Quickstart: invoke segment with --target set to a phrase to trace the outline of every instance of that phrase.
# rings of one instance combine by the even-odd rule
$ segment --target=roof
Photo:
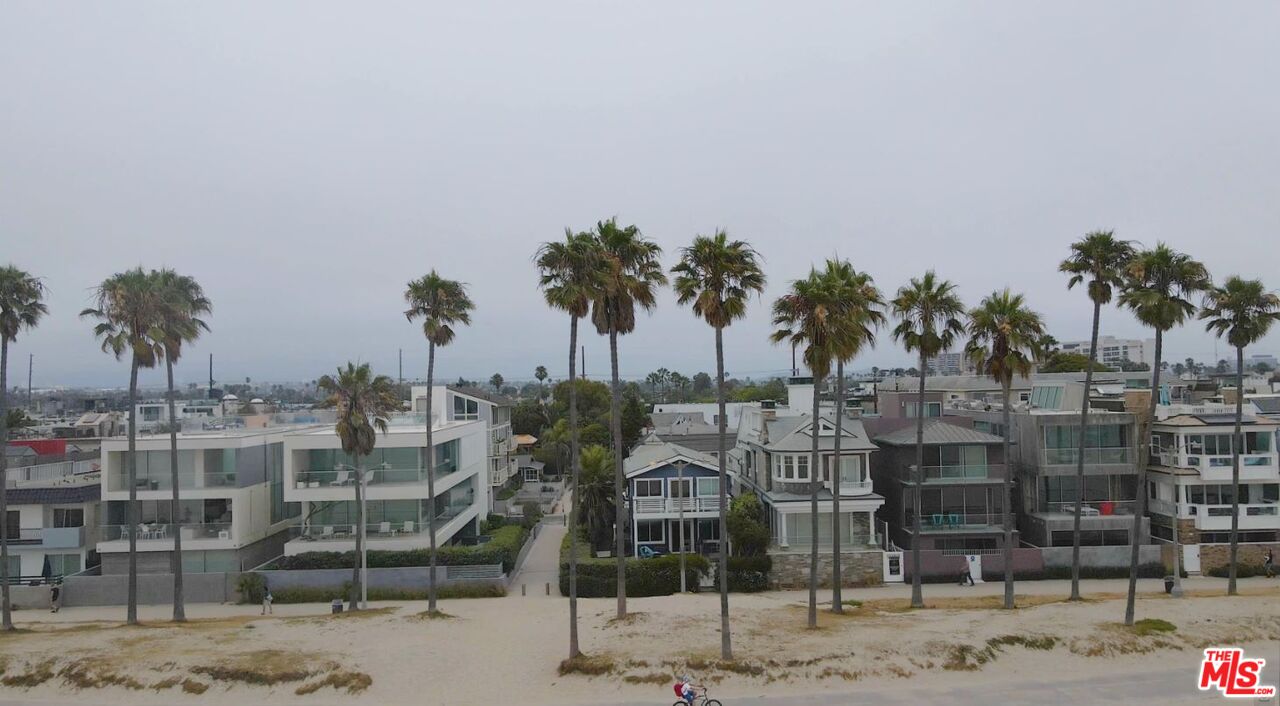
[[[661,442],[671,442],[692,450],[710,454],[719,452],[719,433],[701,434],[669,434],[663,431],[656,430],[650,433],[649,437]],[[735,441],[732,435],[727,435],[726,444],[729,449],[733,448]]]
[[[101,484],[97,483],[90,484],[47,487],[21,488],[9,488],[7,494],[7,500],[10,505],[74,504],[99,501],[101,497]]]
[[[635,474],[663,465],[672,460],[682,458],[711,470],[717,470],[719,462],[714,458],[706,454],[675,444],[664,442],[639,444],[624,462],[624,474],[629,477]]]
[[[1274,396],[1267,396],[1251,397],[1246,394],[1245,401],[1253,403],[1260,413],[1273,414],[1280,413],[1280,397]]]
[[[812,448],[811,419],[808,415],[795,417],[781,417],[769,422],[768,428],[770,441],[767,448],[772,451],[807,451]],[[841,423],[842,439],[841,443],[842,451],[875,450],[875,446],[868,437],[861,420],[845,418]],[[819,450],[831,450],[834,446],[834,434],[826,435],[820,433],[818,437]],[[820,414],[820,419],[827,424],[834,425],[835,419],[833,412]]]
[[[447,389],[453,392],[465,395],[486,401],[499,406],[514,406],[515,402],[510,398],[504,395],[494,393],[475,387],[462,387],[454,385],[446,385]]]
[[[968,444],[997,444],[1005,441],[1002,437],[974,429],[952,424],[938,419],[929,419],[924,423],[923,443],[929,445]],[[874,442],[894,446],[915,446],[917,433],[916,425],[914,424],[875,437]]]
[[[1156,426],[1183,426],[1187,427],[1204,426],[1219,426],[1234,425],[1236,417],[1232,414],[1215,414],[1194,415],[1180,414],[1156,422]],[[1242,418],[1242,425],[1252,425],[1263,424],[1270,425],[1276,423],[1266,419],[1261,419],[1247,415]]]

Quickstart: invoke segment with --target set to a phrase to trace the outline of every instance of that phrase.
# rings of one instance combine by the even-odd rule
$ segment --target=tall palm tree
[[[0,577],[2,628],[8,632],[12,629],[8,560],[7,511],[7,459],[4,452],[7,448],[9,412],[7,408],[7,368],[9,343],[16,341],[20,330],[34,328],[48,311],[43,301],[45,290],[42,280],[10,264],[0,269],[0,523]]]
[[[921,371],[916,409],[916,467],[913,503],[912,556],[912,607],[923,608],[920,566],[921,501],[924,455],[923,432],[926,406],[924,396],[928,360],[951,348],[965,331],[961,318],[965,313],[954,284],[946,280],[939,280],[934,271],[928,270],[921,279],[912,278],[909,284],[900,288],[890,305],[893,315],[900,321],[891,334],[909,352],[919,352]]]
[[[390,416],[401,409],[401,404],[395,384],[389,376],[374,375],[369,364],[355,365],[349,361],[345,368],[338,367],[336,377],[325,375],[317,383],[318,390],[329,395],[322,405],[336,408],[337,414],[335,429],[344,452],[352,458],[356,474],[355,491],[356,536],[355,557],[349,600],[351,610],[358,610],[361,585],[360,559],[366,539],[366,520],[362,501],[366,483],[363,459],[375,451],[377,430],[386,433]]]
[[[1236,350],[1235,426],[1232,447],[1232,487],[1238,489],[1240,485],[1240,459],[1244,438],[1241,430],[1243,413],[1244,349],[1264,337],[1270,328],[1280,317],[1280,297],[1266,290],[1261,280],[1247,280],[1232,275],[1222,286],[1211,288],[1199,317],[1207,321],[1206,329],[1227,340]],[[1239,493],[1234,491],[1232,498],[1228,595],[1237,594]]]
[[[544,384],[549,375],[546,367],[542,365],[538,365],[535,369],[535,378],[539,384],[539,399],[545,398],[545,388]]]
[[[613,468],[612,455],[608,448],[600,445],[587,445],[581,449],[578,485],[574,487],[574,500],[584,528],[593,548],[598,545],[597,540],[608,540],[607,536],[615,520],[616,512],[612,474]],[[571,547],[571,551],[577,551],[575,542]]]
[[[818,493],[821,485],[818,448],[819,428],[819,402],[822,381],[830,374],[832,361],[843,344],[841,338],[848,333],[830,283],[814,268],[807,277],[793,282],[789,291],[774,302],[772,319],[776,329],[770,339],[776,343],[786,341],[794,348],[803,348],[802,358],[813,377],[810,462],[811,538],[808,620],[809,628],[817,627],[817,594],[819,547]]]
[[[570,638],[569,658],[580,655],[578,633],[577,606],[577,550],[579,513],[582,506],[582,494],[580,484],[580,460],[576,370],[578,339],[578,322],[590,313],[591,298],[598,287],[597,282],[600,273],[599,248],[589,232],[576,233],[566,228],[564,241],[542,243],[534,257],[539,271],[539,285],[549,306],[568,313],[570,318],[569,353],[569,411],[571,507],[569,515],[568,532],[570,536],[569,585]]]
[[[978,307],[970,311],[968,331],[970,338],[965,350],[980,374],[991,377],[1002,385],[1003,449],[1007,465],[1003,485],[1002,517],[1005,536],[1003,554],[1004,592],[1004,609],[1014,609],[1013,528],[1011,509],[1012,481],[1010,458],[1010,403],[1012,381],[1015,374],[1026,378],[1032,370],[1033,361],[1042,357],[1040,342],[1045,330],[1041,316],[1027,307],[1023,295],[1011,293],[1008,288],[994,292],[982,300]]]
[[[1131,242],[1115,238],[1113,231],[1094,231],[1071,245],[1071,255],[1059,265],[1059,271],[1070,275],[1068,289],[1087,281],[1087,289],[1093,311],[1089,358],[1085,374],[1085,393],[1083,397],[1080,422],[1076,480],[1076,491],[1073,524],[1072,583],[1070,601],[1081,600],[1079,585],[1080,571],[1080,535],[1083,498],[1086,434],[1088,423],[1090,394],[1097,354],[1101,307],[1111,301],[1114,290],[1122,287],[1124,273],[1135,252]]]
[[[884,313],[885,300],[869,274],[856,271],[848,261],[828,260],[822,275],[831,289],[834,304],[841,313],[841,325],[845,330],[833,352],[836,365],[834,443],[831,468],[832,516],[832,612],[843,614],[841,554],[840,498],[841,450],[844,410],[844,364],[853,359],[865,348],[874,346],[875,330],[887,320]]]
[[[169,268],[152,273],[156,280],[158,311],[155,335],[160,344],[160,352],[165,361],[167,380],[167,393],[170,439],[171,483],[172,487],[171,516],[175,525],[173,533],[174,548],[171,564],[174,580],[173,605],[173,621],[185,622],[181,531],[177,525],[180,517],[180,490],[177,436],[178,429],[173,372],[174,363],[181,357],[183,343],[194,342],[203,331],[209,330],[207,324],[199,317],[211,313],[211,303],[198,283],[192,277],[180,275]]]
[[[101,340],[101,349],[119,359],[128,351],[130,355],[129,412],[127,454],[127,479],[129,491],[127,532],[129,546],[127,624],[137,624],[137,528],[140,523],[136,478],[136,438],[137,432],[136,411],[139,368],[154,368],[162,352],[162,342],[156,337],[159,320],[159,300],[155,276],[139,267],[109,277],[95,289],[96,307],[82,310],[80,317],[98,320],[94,328],[94,335]]]
[[[1212,287],[1209,275],[1203,264],[1159,242],[1155,248],[1138,252],[1130,262],[1125,275],[1124,285],[1118,300],[1121,306],[1130,309],[1141,323],[1156,330],[1149,407],[1146,417],[1140,420],[1140,432],[1138,436],[1138,478],[1133,528],[1131,532],[1131,558],[1125,618],[1125,625],[1132,625],[1134,621],[1138,562],[1141,537],[1141,521],[1146,512],[1147,484],[1147,468],[1149,457],[1149,429],[1156,416],[1159,395],[1164,333],[1181,324],[1197,310],[1190,298]],[[1177,531],[1176,518],[1173,531]]]
[[[679,304],[690,305],[694,314],[702,318],[714,329],[717,377],[719,493],[718,527],[720,542],[718,574],[720,591],[722,660],[732,659],[730,624],[728,605],[728,534],[726,521],[728,480],[726,462],[728,451],[727,443],[723,329],[744,316],[749,296],[763,292],[767,280],[760,267],[756,251],[746,242],[739,240],[730,241],[725,230],[717,230],[712,237],[696,236],[691,246],[682,249],[680,262],[671,270],[675,277],[673,285]]]
[[[435,348],[447,345],[454,339],[456,326],[471,324],[470,312],[475,308],[463,283],[443,278],[433,269],[429,274],[408,283],[404,297],[409,308],[404,312],[409,322],[421,317],[424,336],[428,343],[428,363],[426,383],[426,436],[425,469],[427,478],[429,502],[428,523],[430,568],[428,584],[429,614],[436,613],[437,596],[435,571],[437,560],[435,496],[434,487],[434,471],[435,449],[433,444],[432,415]]]
[[[615,471],[617,519],[615,534],[615,544],[617,575],[617,617],[626,616],[625,535],[627,515],[623,497],[625,482],[623,471],[624,452],[621,425],[621,408],[622,388],[619,377],[618,352],[618,337],[632,332],[635,327],[637,306],[649,312],[656,304],[656,290],[668,282],[659,261],[662,250],[656,243],[644,238],[636,226],[619,226],[614,218],[598,223],[594,235],[599,251],[600,263],[598,285],[592,296],[592,321],[598,333],[609,336],[611,367],[611,426]]]

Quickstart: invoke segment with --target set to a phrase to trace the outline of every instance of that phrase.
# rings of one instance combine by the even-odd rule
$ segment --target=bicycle
[[[708,689],[705,687],[696,687],[693,702],[693,706],[722,706],[721,702],[717,700],[708,698]],[[689,706],[688,702],[682,699],[674,703],[673,706]]]

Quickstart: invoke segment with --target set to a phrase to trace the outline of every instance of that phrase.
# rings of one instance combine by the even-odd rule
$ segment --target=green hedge
[[[347,601],[351,586],[350,582],[346,582],[339,588],[322,588],[300,587],[281,588],[272,592],[274,603],[284,604],[303,603],[328,603],[335,599]],[[497,585],[476,584],[441,586],[437,587],[437,596],[441,599],[476,598],[499,597],[506,595],[505,590]],[[371,601],[408,601],[427,600],[428,596],[426,588],[410,590],[401,589],[369,588],[367,598]],[[254,601],[242,598],[243,603],[261,603],[261,597]]]
[[[649,559],[630,558],[626,560],[626,590],[629,597],[663,596],[678,593],[680,586],[679,555],[665,555]],[[616,562],[612,559],[592,559],[580,559],[577,569],[577,581],[578,597],[616,597]],[[700,578],[709,572],[709,561],[701,555],[686,554],[686,583],[695,590]],[[569,577],[568,562],[562,562],[560,574],[560,592],[566,597],[569,593]]]
[[[757,556],[730,556],[728,560],[728,586],[730,592],[740,592],[745,593],[766,591],[769,587],[768,579],[772,566],[772,558],[766,555]],[[714,560],[713,564],[718,565]]]
[[[504,572],[511,573],[518,554],[530,535],[529,530],[518,525],[506,525],[492,530],[490,542],[471,546],[452,545],[437,548],[437,564],[443,566],[502,564]],[[325,569],[353,569],[357,560],[355,552],[329,552],[317,551],[282,557],[266,568],[286,570]],[[421,567],[430,566],[430,553],[427,548],[401,551],[374,550],[368,552],[368,564],[370,568],[388,568]]]
[[[1245,578],[1261,576],[1265,576],[1265,570],[1262,564],[1241,563],[1237,563],[1237,578]],[[1205,573],[1211,577],[1224,578],[1229,578],[1229,565],[1225,565],[1209,569]]]
[[[1030,580],[1069,580],[1071,576],[1071,567],[1049,567],[1036,571],[1015,571],[1014,577],[1015,581]],[[1081,579],[1106,579],[1129,578],[1129,567],[1092,567],[1082,566],[1080,570]],[[1169,572],[1162,563],[1157,562],[1138,565],[1138,578],[1164,578]],[[983,579],[987,581],[1002,581],[1004,577],[1003,572],[983,570]],[[958,571],[956,576],[950,577],[950,581],[958,581]]]

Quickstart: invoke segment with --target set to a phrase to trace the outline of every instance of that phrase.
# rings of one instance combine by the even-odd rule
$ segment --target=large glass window
[[[77,573],[81,570],[81,558],[79,554],[46,554],[46,560],[49,564],[50,570],[52,576],[65,576]]]
[[[662,480],[658,479],[636,479],[635,486],[636,497],[663,497]]]
[[[660,543],[665,541],[665,522],[661,520],[645,520],[643,521],[638,521],[636,527],[636,541],[642,543]]]
[[[459,420],[474,420],[478,419],[478,401],[458,395],[453,395],[453,405],[454,419]]]
[[[80,527],[84,526],[84,510],[81,508],[53,508],[53,527],[57,528]]]
[[[709,477],[702,477],[697,479],[697,494],[701,497],[717,497],[719,493],[719,478]]]

